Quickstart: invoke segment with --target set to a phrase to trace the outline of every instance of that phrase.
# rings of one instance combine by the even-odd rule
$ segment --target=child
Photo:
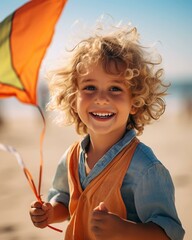
[[[103,36],[97,34],[80,42],[73,50],[73,54],[68,65],[53,75],[50,84],[50,92],[52,97],[48,108],[54,110],[62,110],[66,123],[74,123],[79,134],[86,135],[82,141],[74,144],[66,151],[58,165],[53,184],[48,196],[49,202],[42,205],[38,202],[33,202],[30,209],[30,213],[33,224],[39,228],[43,228],[50,224],[70,219],[65,236],[65,240],[102,240],[106,239],[149,240],[183,240],[184,231],[178,218],[174,201],[174,187],[169,172],[156,157],[150,148],[138,140],[135,136],[142,134],[145,125],[158,118],[164,113],[165,104],[162,98],[166,93],[167,88],[161,80],[163,71],[161,68],[156,69],[160,63],[152,59],[152,55],[139,44],[137,30],[129,26],[125,28],[116,28],[115,32]]]

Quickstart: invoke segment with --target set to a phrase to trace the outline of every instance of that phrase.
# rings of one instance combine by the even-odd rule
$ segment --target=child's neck
[[[90,134],[90,145],[87,154],[87,162],[91,170],[93,167],[102,156],[114,145],[121,139],[125,132],[119,134],[115,133],[111,133],[110,136],[106,134],[107,135]]]

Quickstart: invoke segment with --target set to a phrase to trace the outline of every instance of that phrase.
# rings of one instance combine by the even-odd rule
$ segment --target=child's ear
[[[137,109],[133,106],[132,106],[130,111],[130,115],[131,113],[132,115],[136,113],[137,111]]]

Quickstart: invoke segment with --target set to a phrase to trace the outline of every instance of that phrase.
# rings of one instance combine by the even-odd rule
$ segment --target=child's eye
[[[110,90],[110,91],[115,92],[121,92],[123,90],[119,87],[113,86],[115,87],[111,87]]]
[[[96,87],[91,85],[89,86],[84,87],[84,89],[82,90],[92,91],[96,90]]]

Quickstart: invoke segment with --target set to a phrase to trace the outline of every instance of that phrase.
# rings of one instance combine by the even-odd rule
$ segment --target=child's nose
[[[103,105],[104,104],[108,104],[109,100],[107,95],[105,91],[99,91],[95,97],[95,103],[98,104]]]

